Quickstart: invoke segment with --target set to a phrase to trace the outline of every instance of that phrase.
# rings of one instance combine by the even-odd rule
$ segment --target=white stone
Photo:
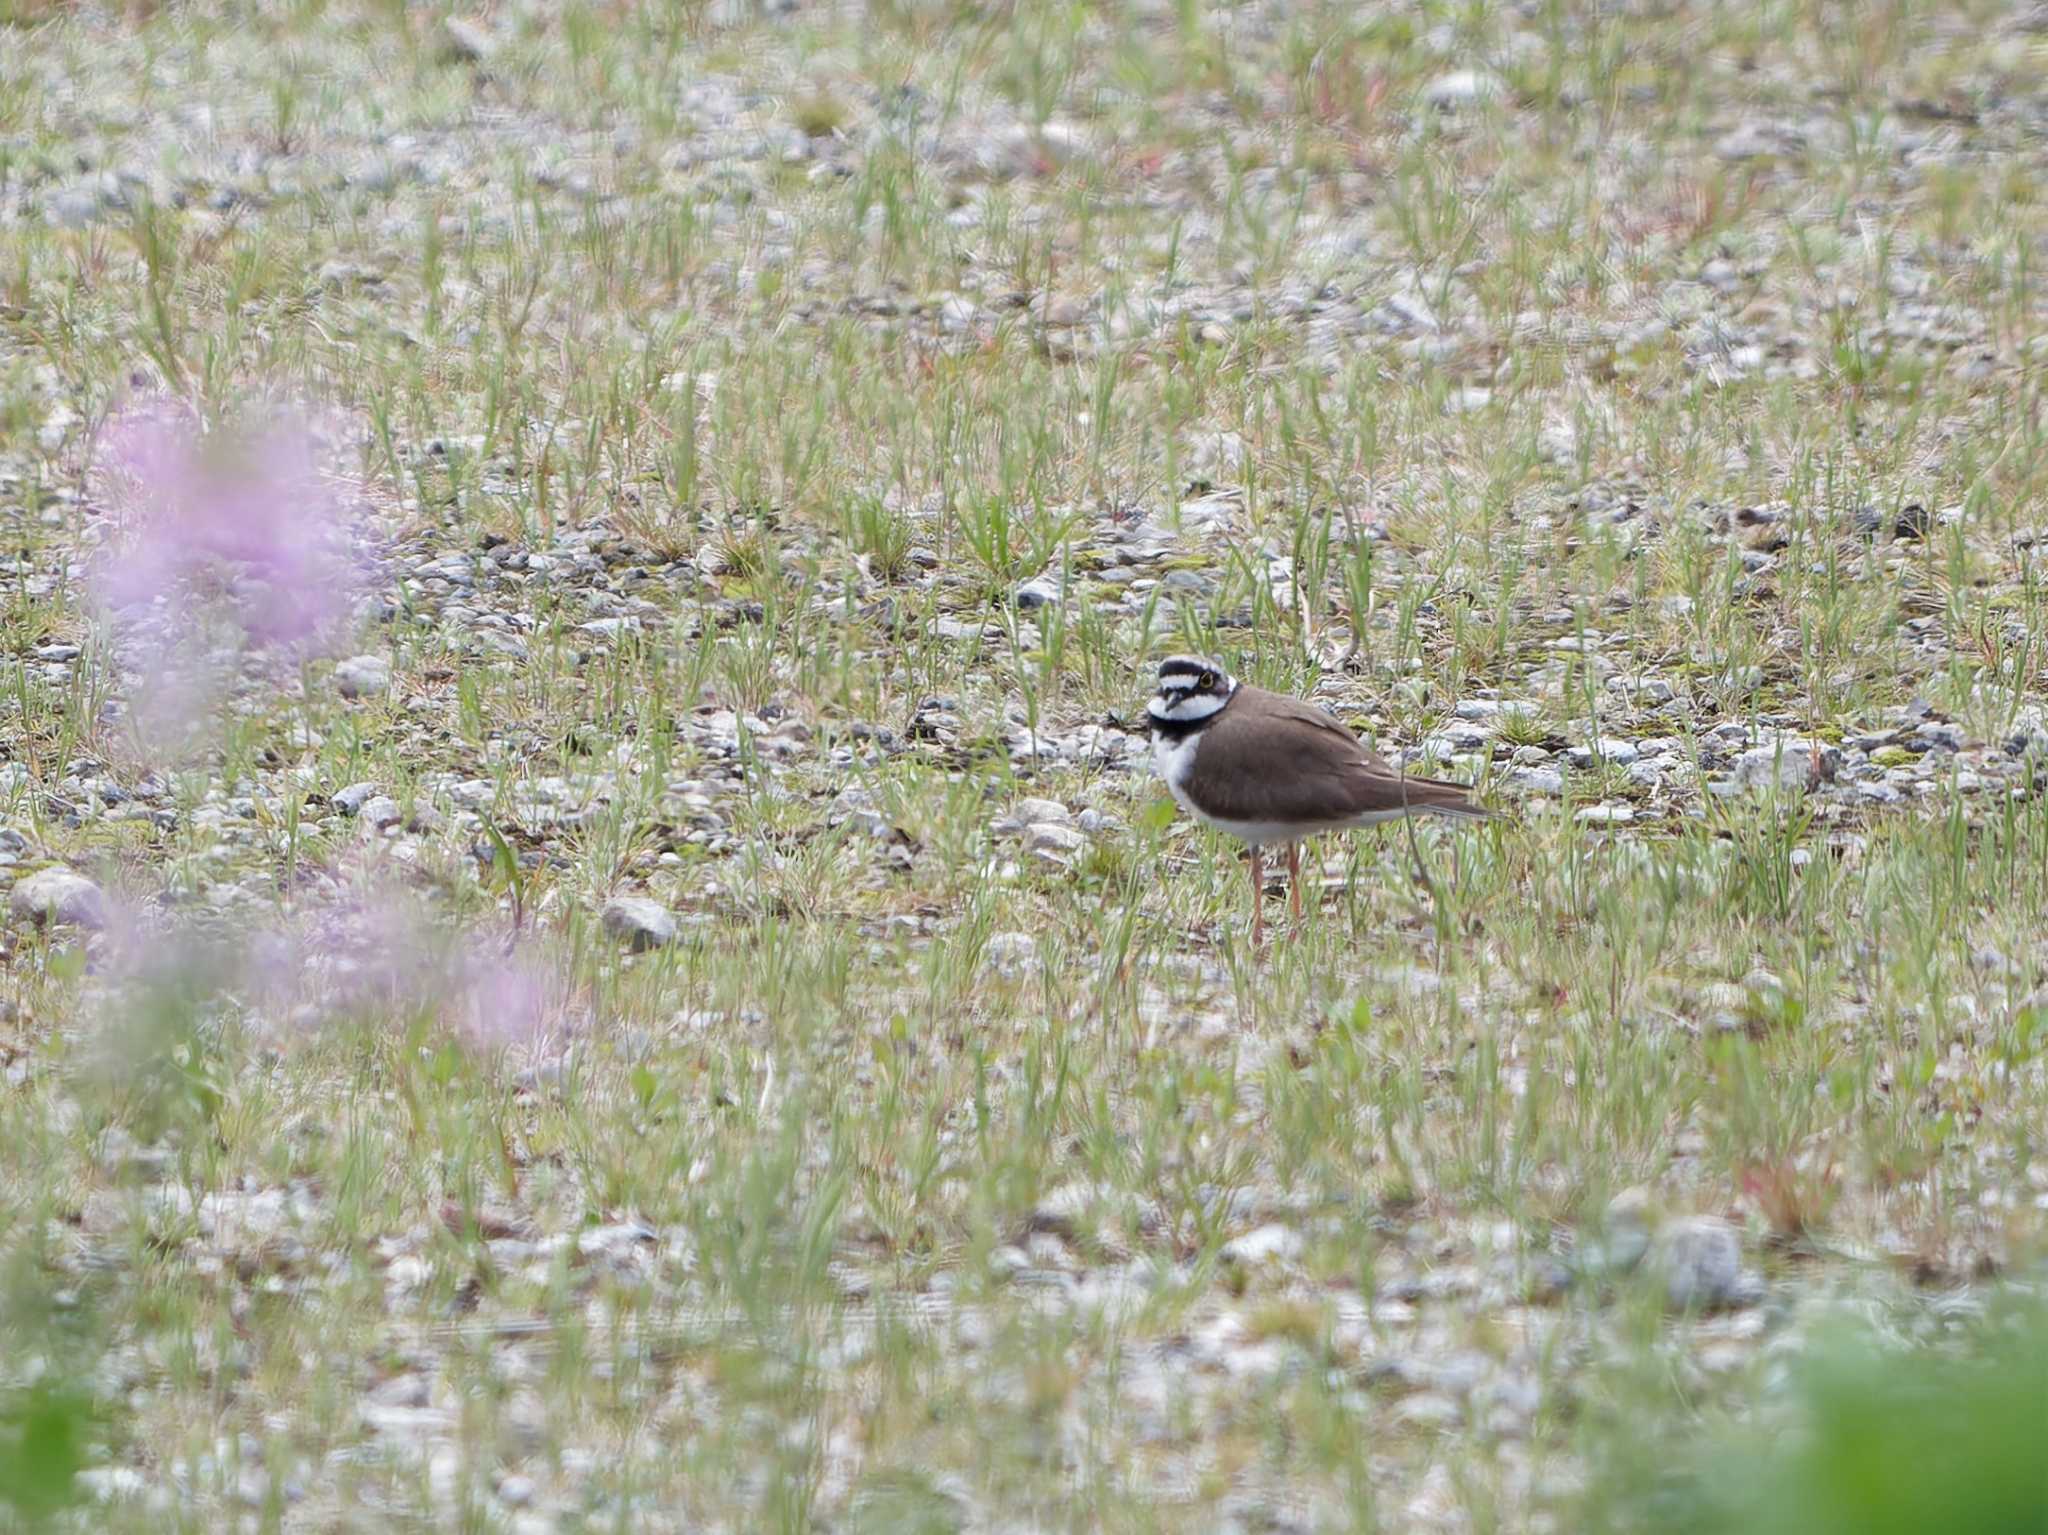
[[[1581,808],[1575,817],[1579,822],[1590,825],[1622,826],[1632,823],[1635,818],[1635,810],[1631,805],[1603,804]]]
[[[1293,1227],[1275,1222],[1260,1226],[1227,1242],[1221,1252],[1226,1259],[1247,1264],[1292,1260],[1299,1257],[1305,1246],[1305,1239]]]
[[[1423,88],[1422,97],[1425,104],[1439,110],[1454,110],[1498,97],[1505,88],[1498,77],[1487,72],[1467,69],[1455,71],[1436,77]]]

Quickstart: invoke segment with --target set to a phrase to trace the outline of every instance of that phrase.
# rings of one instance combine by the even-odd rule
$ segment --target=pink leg
[[[1253,945],[1255,950],[1263,947],[1263,869],[1262,850],[1255,845],[1250,851],[1250,865],[1253,890]]]
[[[1288,846],[1291,904],[1292,917],[1296,925],[1300,924],[1302,912],[1300,881],[1300,852],[1298,843],[1290,842]]]

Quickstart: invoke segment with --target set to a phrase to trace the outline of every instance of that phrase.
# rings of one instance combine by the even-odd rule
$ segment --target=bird
[[[1497,814],[1476,802],[1465,785],[1408,775],[1365,746],[1342,723],[1304,700],[1241,683],[1216,661],[1193,655],[1172,655],[1158,664],[1157,691],[1147,704],[1155,769],[1178,805],[1195,819],[1244,841],[1250,848],[1254,948],[1263,944],[1263,854],[1274,845],[1287,846],[1293,916],[1301,916],[1299,843],[1309,836],[1423,814],[1485,821]]]

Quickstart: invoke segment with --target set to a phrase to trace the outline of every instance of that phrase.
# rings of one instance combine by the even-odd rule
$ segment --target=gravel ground
[[[1724,1419],[1771,1424],[1816,1329],[1853,1314],[1905,1349],[1945,1349],[2048,1279],[2048,673],[2042,651],[2048,10],[1998,5],[831,6],[0,7],[0,692],[0,1019],[6,1422],[57,1424],[76,1464],[0,1496],[77,1529],[1575,1530],[1601,1525],[1617,1446],[1683,1444]],[[1149,769],[1148,664],[1180,648],[1322,703],[1400,762],[1477,783],[1503,823],[1326,840],[1308,921],[1255,954],[1237,849],[1175,819]]]

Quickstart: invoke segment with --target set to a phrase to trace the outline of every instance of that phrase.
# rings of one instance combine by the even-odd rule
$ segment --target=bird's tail
[[[1400,781],[1403,795],[1410,813],[1425,813],[1472,820],[1504,819],[1503,813],[1489,808],[1473,800],[1468,786],[1452,782],[1415,777],[1405,777]]]

